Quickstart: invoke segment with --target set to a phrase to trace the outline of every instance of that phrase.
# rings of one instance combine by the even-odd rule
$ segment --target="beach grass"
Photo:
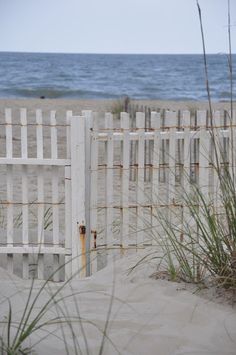
[[[158,270],[155,277],[160,277],[165,271],[168,278],[173,281],[182,281],[190,283],[209,285],[215,285],[236,290],[236,197],[235,174],[234,166],[230,166],[229,159],[225,153],[225,148],[220,139],[214,124],[214,115],[212,105],[204,32],[201,9],[198,1],[197,6],[201,32],[204,66],[209,109],[210,126],[209,130],[213,148],[214,162],[210,162],[219,183],[219,188],[216,196],[210,198],[209,194],[204,194],[204,188],[192,183],[186,171],[186,176],[191,187],[191,192],[186,192],[184,185],[181,190],[182,202],[187,211],[185,221],[171,210],[167,214],[157,211],[153,216],[161,227],[162,231],[155,230],[152,235],[162,251],[162,255],[158,257],[154,254],[145,256],[145,260],[150,257],[158,259]],[[233,126],[233,76],[231,42],[230,1],[228,1],[228,21],[229,53],[228,58],[231,95],[230,93],[230,110],[226,113],[229,122],[230,138],[229,154],[231,161],[235,161]],[[216,198],[218,202],[218,209],[214,203]],[[172,220],[168,217],[172,213]]]
[[[73,284],[76,281],[81,269],[64,282],[59,284],[51,282],[54,275],[66,266],[62,265],[49,276],[46,280],[41,282],[32,277],[27,297],[24,302],[23,308],[19,311],[15,311],[16,302],[15,299],[20,291],[10,297],[1,300],[1,304],[6,304],[6,313],[1,317],[0,322],[1,333],[0,336],[0,354],[5,355],[34,354],[35,347],[44,342],[48,337],[61,343],[64,348],[65,354],[81,354],[90,355],[89,333],[88,335],[84,326],[88,324],[96,329],[100,335],[100,343],[97,354],[102,355],[107,341],[113,349],[114,353],[120,354],[119,350],[110,338],[108,332],[112,310],[114,302],[125,303],[119,298],[115,297],[115,282],[113,282],[112,290],[110,294],[102,293],[102,296],[107,299],[108,309],[103,327],[99,325],[88,317],[82,315],[80,310],[81,306],[79,296],[91,291],[79,291],[74,289]]]

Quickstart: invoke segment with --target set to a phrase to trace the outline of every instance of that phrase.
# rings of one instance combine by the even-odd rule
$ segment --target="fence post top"
[[[7,124],[11,124],[12,122],[12,110],[10,108],[6,108],[5,111],[5,120]]]
[[[121,128],[125,129],[129,129],[129,114],[125,112],[121,112],[120,116],[120,120]]]
[[[160,129],[160,113],[158,112],[152,111],[151,114],[151,124],[152,128],[156,129]]]
[[[145,127],[145,113],[141,112],[137,112],[136,115],[136,125],[138,129],[144,129]]]

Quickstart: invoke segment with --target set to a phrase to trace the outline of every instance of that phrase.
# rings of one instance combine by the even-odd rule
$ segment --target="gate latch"
[[[85,235],[86,233],[86,229],[85,225],[80,225],[79,228],[79,234],[81,235]]]

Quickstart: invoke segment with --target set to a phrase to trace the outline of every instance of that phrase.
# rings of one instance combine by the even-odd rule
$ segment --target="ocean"
[[[0,98],[38,98],[42,96],[46,98],[97,99],[114,99],[127,96],[133,99],[185,100],[207,100],[203,60],[203,55],[152,55],[86,54],[56,54],[34,53],[16,53],[0,52]],[[208,55],[209,75],[212,99],[216,101],[228,101],[230,97],[230,90],[228,60],[226,55],[219,54],[215,55]],[[236,79],[236,70],[234,70],[234,79]],[[236,55],[232,55],[235,63]]]

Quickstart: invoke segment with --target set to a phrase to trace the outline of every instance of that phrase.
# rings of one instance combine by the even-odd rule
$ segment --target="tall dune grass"
[[[162,228],[162,233],[155,236],[159,245],[163,251],[160,264],[166,268],[169,276],[172,280],[182,280],[186,282],[201,283],[205,283],[210,280],[224,287],[236,289],[236,212],[235,149],[233,119],[233,68],[231,46],[230,0],[228,0],[228,20],[229,54],[228,58],[230,83],[230,110],[227,114],[229,119],[230,141],[229,151],[232,167],[230,165],[223,146],[214,123],[214,114],[212,105],[210,87],[208,73],[208,68],[203,25],[201,9],[198,1],[196,1],[197,5],[203,49],[203,54],[207,96],[208,96],[210,125],[209,133],[211,137],[213,152],[215,159],[211,162],[214,172],[217,177],[219,184],[219,188],[217,193],[218,205],[218,209],[214,204],[210,197],[204,193],[204,189],[196,184],[189,182],[191,186],[191,193],[187,193],[182,185],[182,193],[183,205],[187,206],[187,214],[188,218],[182,221],[180,217],[174,214],[173,222],[159,211],[156,215],[158,220]]]

